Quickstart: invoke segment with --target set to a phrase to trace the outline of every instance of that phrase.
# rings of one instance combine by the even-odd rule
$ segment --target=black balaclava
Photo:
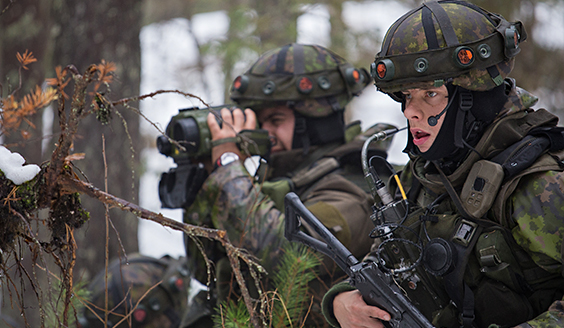
[[[294,110],[295,118],[295,124],[292,145],[292,149],[304,148],[304,153],[308,153],[310,146],[327,144],[334,142],[344,142],[344,131],[345,127],[343,111],[338,111],[328,116],[319,118],[305,117]]]
[[[478,142],[486,128],[502,110],[507,98],[504,84],[487,91],[473,91],[447,83],[449,99],[443,124],[433,144],[424,154],[414,145],[411,133],[408,134],[408,143],[404,151],[419,155],[427,160],[438,160],[445,173],[451,173],[457,168],[468,153]],[[402,109],[405,109],[405,99],[402,103]]]

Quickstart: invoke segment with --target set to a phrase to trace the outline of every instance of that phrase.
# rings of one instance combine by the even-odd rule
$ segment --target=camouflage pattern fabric
[[[507,220],[495,217],[490,210],[488,217],[495,221],[503,222],[507,228],[512,228],[511,232],[518,245],[527,252],[536,264],[548,273],[556,273],[552,281],[559,282],[562,278],[563,267],[562,238],[564,234],[564,192],[564,172],[560,171],[547,171],[529,175],[521,178],[518,185],[505,204],[509,208]],[[528,105],[536,103],[536,98],[523,90],[516,87],[512,81],[513,88],[505,106],[505,111],[511,115],[500,118],[500,122],[508,122],[513,117],[517,117],[526,110],[530,111]],[[506,140],[495,140],[504,135],[503,124],[494,122],[491,128],[501,132],[487,131],[475,148],[482,154],[487,154],[510,144],[515,141],[506,133]],[[557,299],[548,312],[544,312],[529,322],[530,327],[552,327],[561,326],[564,314],[562,310],[561,301]],[[442,192],[436,189],[437,183],[437,178],[432,178],[428,171],[420,165],[412,165],[414,175],[425,186],[431,184],[435,192]],[[461,172],[457,171],[453,175],[464,176],[463,171],[468,169],[476,159],[473,153],[460,168]],[[461,180],[452,179],[448,176],[454,187],[460,186]],[[495,148],[491,148],[494,142],[498,143]],[[554,167],[558,168],[559,164],[555,163]],[[499,135],[493,139],[492,135]],[[491,309],[496,309],[492,304]],[[563,290],[561,286],[556,288]]]
[[[470,8],[456,4],[444,3],[442,6],[448,15],[455,31],[461,31],[457,35],[459,43],[465,43],[484,38],[488,36],[496,31],[495,26],[482,14]],[[429,46],[427,38],[422,34],[423,28],[422,12],[420,9],[401,23],[401,27],[395,33],[388,49],[388,55],[398,55],[408,53],[420,52],[429,50]],[[435,18],[433,21],[435,27],[439,47],[443,48],[447,47],[443,32]]]
[[[188,290],[190,283],[190,279],[184,258],[176,259],[167,256],[158,259],[138,254],[130,254],[127,262],[123,259],[117,259],[111,262],[108,268],[108,301],[107,308],[109,312],[107,325],[103,322],[105,317],[105,269],[98,273],[94,278],[88,288],[92,293],[91,301],[79,320],[81,328],[112,327],[119,322],[124,326],[151,328],[177,328],[187,304]]]
[[[236,246],[244,248],[259,259],[267,272],[273,272],[279,260],[281,249],[288,242],[284,237],[284,214],[271,198],[261,189],[261,184],[256,182],[248,173],[239,160],[226,166],[218,167],[208,178],[202,187],[193,205],[186,211],[185,222],[226,230],[229,238]],[[306,206],[316,213],[327,227],[359,256],[369,251],[372,240],[367,236],[373,225],[369,219],[373,201],[369,193],[346,179],[342,175],[348,176],[354,174],[343,169],[343,173],[339,171],[327,174],[312,184],[296,191]],[[298,171],[307,168],[332,149],[337,152],[339,148],[334,145],[313,149],[312,153],[304,157],[302,150],[290,151],[275,156],[274,162],[290,163],[281,169],[285,176],[292,176]],[[332,260],[325,259],[319,269],[319,282],[315,282],[310,291],[315,297],[313,311],[308,318],[318,316],[320,320],[316,325],[322,326],[324,321],[319,314],[319,304],[328,287],[344,275],[340,271],[337,275],[336,267]],[[221,263],[224,250],[205,246],[208,257],[216,263]],[[196,263],[196,276],[200,279],[207,279],[205,269],[201,263]],[[226,279],[217,282],[219,297],[225,296],[222,287]],[[196,250],[190,247],[187,251],[191,256]],[[284,172],[286,167],[294,165],[290,172]]]
[[[229,238],[235,245],[246,249],[252,254],[261,255],[260,258],[266,260],[278,257],[278,253],[283,243],[287,242],[283,236],[283,218],[280,211],[276,209],[273,202],[254,185],[254,180],[239,160],[229,165],[217,168],[208,178],[202,187],[194,203],[187,211],[185,218],[190,224],[198,224],[225,230]]]
[[[226,230],[230,239],[236,246],[244,248],[261,259],[261,263],[268,271],[273,268],[279,255],[281,247],[288,242],[283,235],[284,215],[270,198],[261,191],[260,185],[256,183],[239,161],[225,167],[220,167],[210,175],[204,184],[194,204],[188,209],[185,218],[189,223],[205,225],[220,229]],[[326,206],[332,206],[340,213],[347,213],[346,221],[351,222],[370,222],[368,218],[370,213],[371,198],[362,189],[344,179],[337,174],[333,174],[320,179],[316,185],[308,190],[308,198],[302,199],[307,206],[312,206],[321,201],[325,202]],[[368,250],[371,241],[363,229],[370,225],[355,225],[353,234],[364,234],[360,236],[352,236],[357,243],[354,247],[359,248],[357,255],[361,255]],[[360,240],[365,240],[364,247],[360,249]],[[351,236],[347,236],[347,240],[351,241]]]
[[[564,301],[555,301],[546,312],[540,315],[533,320],[519,325],[515,326],[515,328],[532,328],[530,327],[539,328],[543,328],[564,327]]]
[[[537,167],[538,171],[517,178],[507,184],[517,184],[512,188],[500,187],[503,192],[497,195],[503,210],[495,211],[491,208],[486,218],[504,226],[514,239],[506,245],[513,248],[511,253],[519,255],[519,264],[509,266],[527,280],[528,291],[522,291],[512,285],[512,281],[499,278],[500,271],[489,272],[480,270],[479,250],[473,251],[467,268],[464,280],[475,291],[476,307],[476,318],[482,318],[477,327],[505,327],[518,325],[518,327],[562,327],[564,323],[564,264],[564,173],[558,160],[552,158],[552,165],[547,165],[534,163],[531,168]],[[539,110],[533,112],[529,105],[536,103],[536,98],[518,87],[511,80],[512,89],[504,110],[506,115],[501,115],[484,134],[475,149],[487,158],[515,142],[518,135],[526,134],[529,129],[537,125],[548,126],[555,126],[555,116]],[[423,208],[432,202],[439,195],[446,191],[433,166],[425,166],[426,161],[414,156],[401,176],[403,186],[407,192],[413,183],[413,179],[417,179],[423,186],[417,197],[418,205]],[[438,205],[433,215],[439,217],[439,222],[434,225],[427,223],[428,233],[432,235],[437,232],[430,228],[438,229],[448,223],[441,221],[443,217],[451,216],[457,211],[452,201],[448,199]],[[461,187],[473,163],[480,159],[473,151],[458,170],[448,177],[454,188]],[[338,323],[332,314],[332,301],[339,292],[352,288],[344,283],[335,286],[325,295],[323,312],[331,324],[338,328]],[[523,311],[505,314],[504,322],[489,321],[484,318],[499,318],[498,312],[503,312],[498,305],[504,302],[526,302],[522,300],[527,300]],[[507,294],[508,299],[499,301],[491,298],[484,299],[484,295],[493,295],[483,290],[499,290],[497,297]],[[507,323],[520,317],[527,322]],[[406,222],[419,222],[412,214]],[[376,258],[375,253],[370,253],[367,258]],[[422,308],[427,305],[422,303],[418,307]],[[422,212],[416,212],[417,218]],[[408,294],[413,292],[406,288]],[[544,160],[542,156],[537,162]]]
[[[269,51],[263,54],[245,74],[236,79],[231,89],[231,99],[243,108],[250,108],[256,111],[279,104],[287,105],[291,101],[291,107],[299,113],[307,117],[326,117],[339,110],[344,110],[347,103],[370,83],[370,77],[366,69],[356,69],[341,56],[323,47],[315,45],[305,45],[293,43]],[[245,88],[234,87],[240,83],[242,78],[246,81]]]
[[[548,272],[560,273],[562,269],[562,242],[564,234],[564,172],[549,171],[528,176],[521,180],[511,199],[512,215],[516,225],[511,231],[518,244],[522,246],[533,258],[538,265]]]
[[[377,87],[386,93],[391,94],[407,89],[419,88],[423,85],[428,85],[430,81],[449,81],[454,85],[458,85],[470,90],[481,91],[489,90],[497,86],[513,69],[515,55],[519,52],[519,48],[509,51],[505,46],[506,39],[505,30],[512,27],[519,31],[518,42],[526,40],[526,33],[520,22],[511,23],[502,18],[483,9],[461,1],[443,1],[439,2],[446,16],[440,23],[436,16],[440,13],[432,12],[431,17],[437,44],[431,47],[429,37],[432,33],[426,30],[423,17],[423,9],[427,9],[425,4],[412,12],[407,14],[394,31],[391,27],[386,35],[383,43],[383,47],[388,43],[388,47],[377,54],[374,64],[378,65],[382,60],[390,60],[394,63],[393,68],[393,78],[381,80],[376,75],[375,66],[372,73]],[[461,67],[455,60],[453,54],[462,44],[473,49],[473,57],[479,57],[471,65]],[[444,28],[450,24],[457,40],[457,44],[447,45]],[[485,57],[480,57],[480,48],[487,44],[489,54]],[[494,70],[498,72],[500,76],[492,76]],[[417,63],[421,65],[418,72]],[[425,64],[420,64],[423,58]]]

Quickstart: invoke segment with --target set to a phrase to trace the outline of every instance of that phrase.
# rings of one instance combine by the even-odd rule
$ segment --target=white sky
[[[535,9],[536,23],[535,28],[529,36],[532,39],[537,43],[547,48],[552,49],[564,48],[564,1],[557,1],[551,4],[543,3],[537,3]]]

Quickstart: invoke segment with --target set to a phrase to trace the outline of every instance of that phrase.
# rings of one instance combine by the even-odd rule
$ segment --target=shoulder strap
[[[261,189],[263,193],[269,196],[271,200],[275,202],[275,206],[279,211],[284,211],[284,198],[287,193],[293,191],[301,190],[300,194],[303,196],[303,190],[308,188],[312,184],[333,171],[337,170],[340,166],[339,162],[333,157],[324,157],[317,161],[309,167],[299,170],[296,174],[291,177],[283,177],[272,180],[261,182]]]
[[[503,167],[505,176],[504,181],[498,193],[492,208],[493,218],[500,224],[507,227],[511,226],[504,206],[507,200],[516,188],[521,178],[526,175],[546,171],[562,171],[564,168],[564,127],[538,127],[531,130],[527,136],[491,159],[499,164]]]
[[[505,204],[507,200],[515,190],[521,179],[523,177],[530,174],[547,171],[564,171],[564,149],[557,151],[546,153],[536,160],[536,162],[526,169],[520,172],[505,182],[501,187],[491,210],[494,220],[498,223],[506,227],[512,227],[508,219]]]
[[[318,180],[324,176],[340,167],[340,163],[336,158],[332,157],[324,157],[314,163],[314,165],[309,168],[300,171],[290,179],[295,187],[296,188],[300,188],[308,185]]]
[[[541,136],[537,137],[530,135],[528,135],[520,141],[514,144],[510,147],[506,149],[490,160],[501,165],[504,172],[504,180],[507,181],[530,166],[544,153],[550,148],[550,140],[546,137]]]

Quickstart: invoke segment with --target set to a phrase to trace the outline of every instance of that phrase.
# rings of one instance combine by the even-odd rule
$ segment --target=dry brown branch
[[[112,102],[112,105],[115,106],[124,105],[130,102],[142,100],[147,98],[151,98],[155,96],[160,94],[171,93],[175,93],[183,95],[186,97],[193,98],[197,99],[205,105],[205,106],[210,107],[204,100],[197,96],[193,94],[184,92],[179,90],[160,90],[153,92],[143,95],[135,97],[124,98],[114,102]]]
[[[176,147],[182,151],[186,150],[182,144],[175,140],[171,138],[158,126],[153,122],[146,117],[139,109],[129,106],[129,103],[153,97],[157,95],[169,93],[173,93],[180,94],[186,97],[192,98],[196,98],[206,106],[211,107],[204,100],[197,96],[193,94],[184,92],[179,90],[159,90],[143,95],[135,97],[124,98],[114,102],[110,102],[101,95],[99,95],[101,101],[110,105],[110,106],[114,111],[116,106],[123,106],[137,114],[152,126],[162,135],[168,138],[169,142],[173,143]],[[218,118],[222,120],[221,116]]]
[[[11,6],[11,5],[17,1],[13,0],[10,0],[9,2],[4,9],[0,12],[0,16],[4,14]]]
[[[109,208],[108,204],[104,204],[105,212],[105,245],[104,252],[105,250],[104,283],[105,288],[104,295],[104,316],[105,314],[104,322],[108,322],[109,312],[108,313],[109,293],[108,284],[109,274],[108,269],[109,271],[109,223],[110,219],[109,214]],[[103,140],[102,145],[103,149],[102,150],[104,166],[104,171],[105,175],[104,177],[105,189],[106,193],[108,191],[107,168],[106,156],[105,147],[105,138],[103,134],[102,137]]]
[[[248,310],[251,315],[251,321],[255,327],[260,327],[260,321],[253,306],[252,301],[240,269],[240,259],[244,261],[251,270],[263,271],[264,269],[256,262],[254,258],[242,249],[235,247],[229,240],[225,231],[196,226],[177,221],[166,217],[161,214],[144,209],[135,204],[129,202],[102,191],[92,185],[66,175],[59,177],[59,184],[65,192],[78,192],[99,200],[101,202],[130,212],[141,218],[149,220],[160,224],[160,225],[184,232],[190,236],[202,237],[215,240],[221,243],[225,249],[231,264]]]
[[[73,79],[75,83],[74,93],[72,99],[70,113],[68,121],[64,120],[66,125],[61,127],[62,132],[60,136],[58,146],[52,154],[50,165],[46,175],[47,189],[46,196],[49,200],[57,186],[57,178],[62,172],[65,164],[64,160],[68,155],[81,118],[86,106],[86,90],[88,86],[92,81],[93,77],[96,72],[96,65],[91,65],[86,71],[85,75],[80,75],[74,66],[67,66],[67,68],[72,74]],[[64,103],[64,98],[59,96],[59,101]],[[65,116],[63,111],[62,115]]]
[[[87,195],[102,202],[106,207],[116,207],[134,214],[138,217],[153,221],[163,226],[181,231],[193,239],[206,238],[219,242],[225,249],[247,308],[250,314],[253,326],[260,327],[261,321],[254,306],[240,268],[241,261],[245,262],[258,287],[258,272],[264,272],[263,268],[256,262],[255,258],[244,250],[236,247],[230,242],[225,231],[201,227],[182,223],[145,209],[133,203],[126,201],[101,190],[90,184],[80,180],[72,170],[72,159],[83,157],[70,153],[80,122],[85,116],[95,112],[106,111],[116,112],[115,106],[121,105],[127,107],[130,102],[144,99],[165,93],[176,93],[195,98],[206,104],[203,100],[194,95],[176,90],[161,90],[141,96],[121,99],[115,102],[109,101],[98,88],[111,82],[111,77],[114,67],[112,63],[103,62],[99,65],[92,65],[81,75],[72,64],[56,71],[57,77],[49,80],[49,84],[56,86],[58,97],[58,113],[61,132],[57,145],[48,164],[43,166],[40,175],[35,180],[33,187],[37,191],[35,208],[17,208],[19,217],[24,218],[33,212],[43,208],[50,208],[48,223],[53,233],[52,242],[41,242],[34,238],[30,230],[30,238],[20,232],[15,233],[28,244],[35,245],[36,250],[35,254],[44,252],[50,254],[57,265],[61,270],[62,276],[64,307],[61,312],[63,319],[56,318],[62,325],[67,326],[71,303],[73,270],[76,257],[76,248],[73,235],[74,230],[83,224],[86,215],[79,212],[84,210],[73,201],[80,194]],[[21,192],[7,183],[5,190],[0,190],[0,209],[8,208],[19,201],[15,191]],[[70,80],[74,83],[70,109],[65,109],[65,97],[64,90]],[[36,108],[45,104],[37,93],[26,100],[30,108]],[[22,67],[34,61],[30,54],[24,54],[20,60]],[[32,282],[31,277],[16,257],[16,265],[20,268],[20,279],[22,273]],[[206,257],[209,273],[211,269],[211,262]],[[0,182],[7,181],[4,176],[0,176]],[[94,92],[88,92],[89,87],[95,87]],[[69,208],[69,204],[76,207],[76,211]],[[24,305],[22,298],[20,304],[23,312]],[[38,299],[39,294],[35,291]]]

